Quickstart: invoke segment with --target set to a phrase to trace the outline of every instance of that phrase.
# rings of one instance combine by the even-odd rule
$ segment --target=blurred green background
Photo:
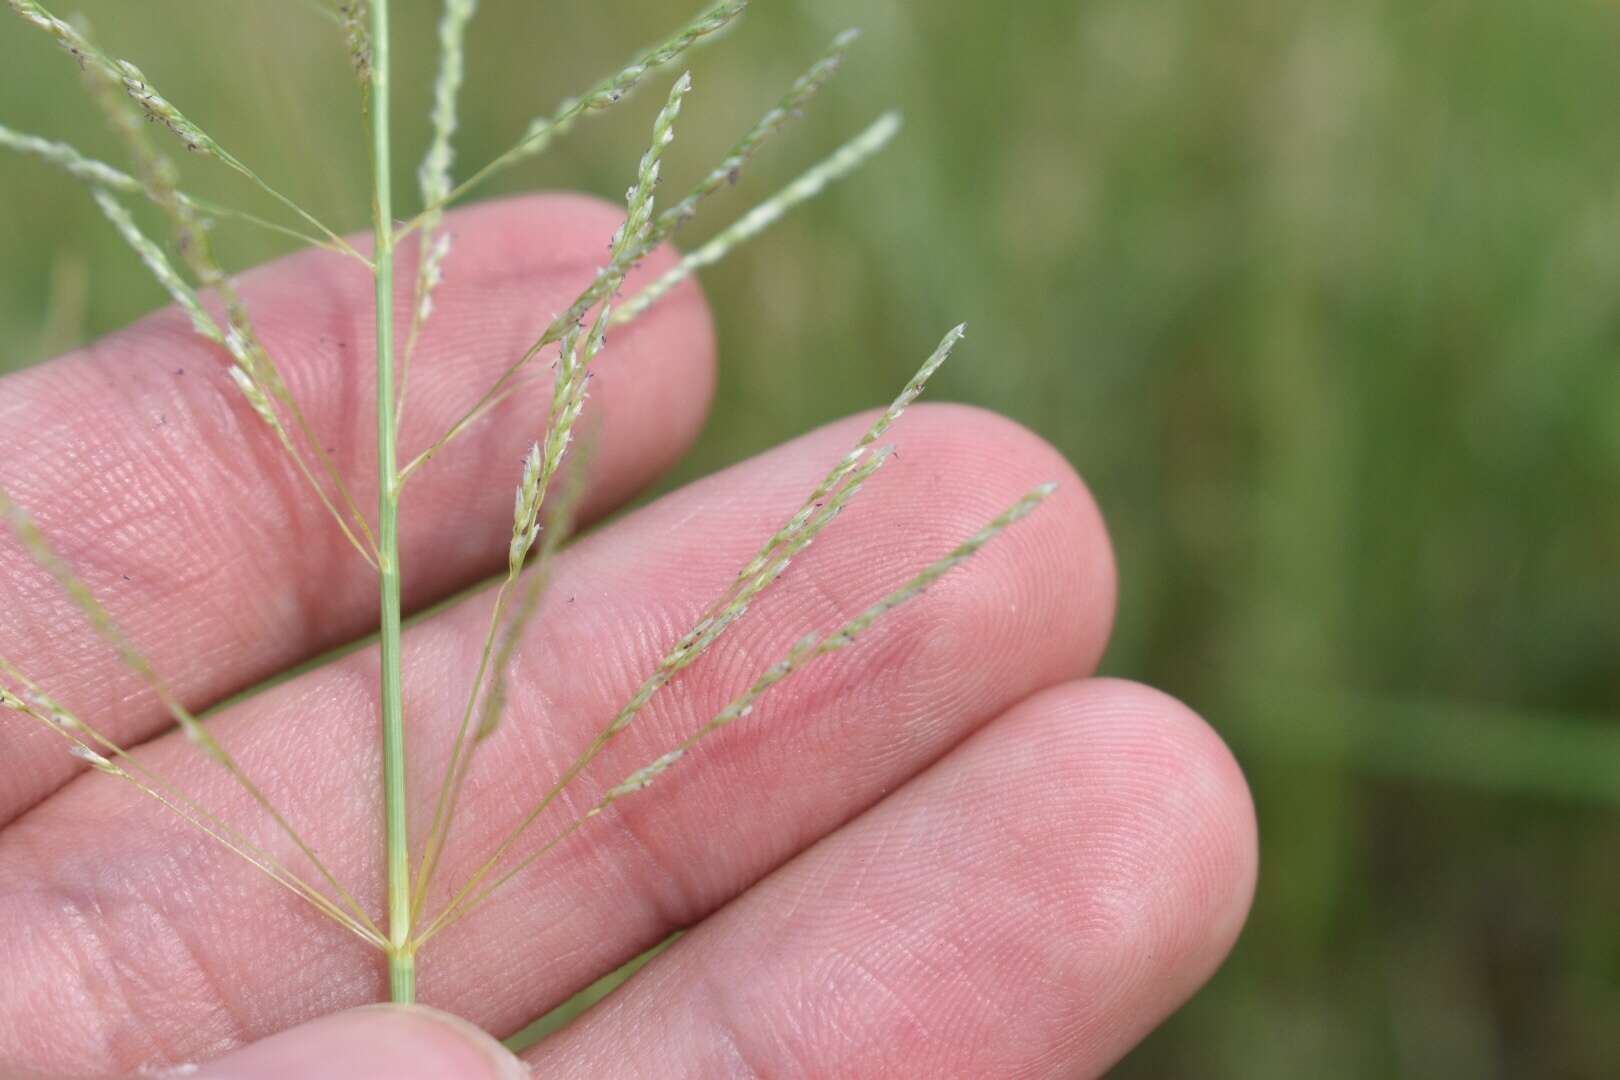
[[[1259,801],[1264,865],[1253,920],[1231,963],[1196,1001],[1120,1067],[1125,1077],[1620,1076],[1620,678],[1620,108],[1620,8],[1603,0],[1019,0],[760,0],[739,31],[698,57],[670,190],[696,178],[845,24],[869,31],[841,80],[683,239],[702,238],[892,104],[909,120],[897,148],[708,276],[726,362],[714,424],[681,475],[696,474],[888,396],[951,323],[971,321],[971,343],[938,384],[938,392],[1018,417],[1064,449],[1093,485],[1115,531],[1124,603],[1107,670],[1164,686],[1204,712],[1238,750]],[[104,43],[136,61],[184,110],[325,220],[363,227],[368,204],[352,85],[332,29],[289,0],[82,0]],[[76,186],[34,162],[0,159],[0,370],[37,360],[157,307],[163,299]],[[473,34],[461,160],[476,163],[503,149],[528,121],[676,25],[696,5],[638,0],[536,4],[487,0]],[[116,157],[63,55],[9,19],[0,35],[0,121]],[[627,185],[658,90],[583,129],[494,188],[579,187],[617,197]],[[401,118],[425,117],[435,3],[400,6]],[[222,250],[239,267],[285,250],[281,242],[224,228]],[[253,204],[226,174],[190,160],[188,187]],[[425,136],[406,128],[403,185]]]

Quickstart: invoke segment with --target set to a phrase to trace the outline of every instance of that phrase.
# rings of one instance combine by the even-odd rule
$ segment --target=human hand
[[[805,673],[644,795],[626,799],[423,953],[421,998],[504,1035],[681,927],[692,931],[601,1007],[527,1055],[539,1076],[1074,1076],[1100,1073],[1186,999],[1224,958],[1245,917],[1256,863],[1253,815],[1239,769],[1204,722],[1154,690],[1091,676],[1111,630],[1115,571],[1100,515],[1057,452],[1013,423],[967,407],[916,406],[893,432],[901,452],[736,630],[642,714],[581,786],[598,792],[702,724],[807,630],[837,625],[1041,481],[1061,482],[1042,509],[855,647]],[[189,703],[199,710],[375,628],[376,585],[229,385],[223,361],[171,310],[70,357],[0,380],[0,479]],[[115,777],[78,775],[58,736],[4,715],[0,816],[0,1063],[48,1073],[105,1072],[212,1059],[319,1016],[386,996],[378,954]],[[859,418],[833,424],[681,490],[590,535],[561,555],[543,613],[514,667],[509,717],[476,764],[439,882],[450,888],[467,876],[866,426]],[[453,215],[458,259],[414,365],[405,447],[437,435],[589,279],[618,220],[611,208],[550,196],[488,205]],[[383,892],[375,652],[362,649],[219,711],[211,727],[323,857],[376,910]],[[160,706],[9,537],[0,544],[0,653],[210,807],[289,859],[296,855],[237,788],[169,726]],[[603,517],[670,465],[699,432],[713,385],[713,335],[701,296],[687,286],[615,337],[597,363],[585,519]],[[304,253],[245,276],[242,288],[292,387],[358,492],[375,490],[369,276],[327,253]],[[401,545],[408,608],[421,609],[495,572],[505,559],[513,487],[549,390],[532,385],[427,468],[411,487]],[[427,815],[489,611],[478,594],[427,617],[406,635],[406,693],[418,814]],[[294,1052],[390,1024],[444,1034],[443,1025],[376,1012],[344,1014],[240,1053]],[[342,1060],[343,1076],[407,1076],[398,1056]],[[558,828],[590,804],[582,798],[553,809]]]

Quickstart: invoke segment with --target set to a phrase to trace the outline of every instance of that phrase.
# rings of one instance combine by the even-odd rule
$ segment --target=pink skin
[[[1114,566],[1100,514],[1069,466],[1044,441],[1006,420],[960,406],[912,410],[892,436],[902,452],[727,639],[657,699],[516,850],[530,852],[613,784],[704,721],[806,631],[839,623],[1043,480],[1062,484],[1047,506],[860,644],[789,683],[645,793],[626,800],[424,950],[422,999],[505,1035],[674,929],[703,924],[601,1011],[531,1055],[542,1075],[1093,1075],[1115,1060],[1212,973],[1240,929],[1256,867],[1253,816],[1241,775],[1215,734],[1181,706],[1145,688],[1089,678],[1107,642],[1114,605]],[[0,382],[0,479],[37,517],[132,634],[197,708],[367,629],[374,615],[373,583],[221,377],[221,361],[167,312],[78,355]],[[74,774],[61,745],[7,718],[0,782],[0,1054],[21,1069],[104,1071],[212,1057],[383,992],[379,955],[111,777]],[[480,755],[430,909],[439,908],[870,420],[851,417],[684,489],[593,534],[567,552],[514,674],[511,715]],[[588,280],[614,224],[612,210],[574,197],[488,205],[454,217],[458,245],[416,371],[404,444],[419,448]],[[374,653],[367,649],[221,712],[214,730],[373,912],[382,908]],[[589,408],[599,421],[591,513],[609,511],[676,458],[700,428],[713,379],[713,337],[701,296],[689,287],[611,341]],[[279,852],[288,848],[221,774],[192,752],[8,539],[0,547],[0,650],[198,795]],[[373,490],[364,276],[317,252],[255,272],[245,287],[294,388],[361,493]],[[503,562],[512,491],[548,391],[543,377],[420,475],[407,498],[404,569],[417,608],[487,575]],[[489,611],[487,592],[459,601],[408,632],[406,678],[417,833],[424,829]],[[288,1033],[274,1052],[314,1053]]]

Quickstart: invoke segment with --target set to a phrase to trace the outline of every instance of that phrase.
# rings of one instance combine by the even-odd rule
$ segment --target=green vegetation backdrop
[[[909,120],[901,142],[866,171],[709,276],[726,364],[714,424],[681,476],[696,475],[825,420],[886,399],[949,325],[966,318],[974,333],[938,392],[1012,414],[1063,448],[1092,483],[1111,520],[1123,573],[1123,612],[1107,670],[1160,684],[1198,707],[1234,743],[1261,811],[1264,863],[1254,919],[1231,964],[1195,1003],[1121,1067],[1121,1075],[1218,1077],[1595,1076],[1620,1073],[1620,678],[1620,109],[1620,9],[1602,0],[1018,0],[760,0],[738,34],[701,54],[670,179],[683,188],[845,24],[869,31],[848,69],[795,135],[768,149],[742,186],[762,196],[893,103]],[[284,0],[82,0],[103,41],[142,65],[178,104],[324,219],[365,226],[365,157],[347,65],[333,29]],[[40,164],[0,161],[0,371],[33,362],[130,321],[163,299],[80,190]],[[528,120],[678,23],[687,10],[662,0],[487,1],[472,34],[461,160],[476,163],[503,148]],[[117,157],[67,66],[39,36],[0,28],[0,121]],[[623,192],[661,93],[649,92],[499,185]],[[426,117],[436,3],[402,10],[400,118]],[[257,234],[222,229],[222,253],[241,267],[281,250]],[[192,161],[186,184],[200,194],[249,198],[223,171]],[[426,134],[402,129],[407,169]],[[727,219],[718,207],[686,243]]]

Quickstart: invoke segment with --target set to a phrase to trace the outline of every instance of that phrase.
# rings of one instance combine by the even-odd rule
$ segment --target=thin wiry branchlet
[[[507,700],[507,677],[525,631],[537,613],[552,576],[555,556],[572,532],[576,511],[585,488],[583,463],[576,459],[548,527],[546,541],[496,648],[495,641],[523,560],[514,556],[508,577],[497,592],[492,618],[460,729],[454,743],[413,889],[411,924],[414,929],[443,852],[476,747],[494,734],[503,718]],[[514,530],[526,536],[525,555],[539,529],[538,522],[525,528],[519,524],[528,520],[528,505],[538,505],[538,447],[526,459],[524,481],[519,490]],[[489,687],[468,745],[469,725],[487,676]]]
[[[614,320],[621,324],[632,320],[642,314],[695,272],[720,261],[734,250],[768,229],[794,208],[819,194],[829,185],[848,176],[885,147],[899,131],[901,122],[898,113],[887,113],[861,134],[771,198],[763,202],[701,247],[688,254],[674,267],[619,308]]]
[[[792,561],[837,517],[891,454],[887,448],[875,454],[869,452],[920,394],[965,335],[965,324],[951,329],[890,405],[818,485],[786,524],[773,534],[687,634],[665,656],[645,681],[500,845],[436,921],[454,920],[456,903],[472,893],[558,797],[634,719],[660,689],[701,656],[746,613],[753,601],[780,577]],[[523,489],[519,491],[519,506],[523,506]]]
[[[610,304],[605,304],[589,333],[577,322],[572,324],[562,344],[545,439],[530,451],[516,497],[507,577],[498,591],[475,679],[454,741],[441,790],[442,796],[415,891],[418,901],[430,883],[437,855],[454,816],[454,800],[474,747],[494,729],[489,722],[480,725],[481,735],[468,742],[473,718],[494,655],[511,588],[540,529],[539,518],[551,484],[564,459],[587,398],[590,365],[603,348]],[[614,235],[610,265],[621,266],[609,292],[616,292],[628,270],[622,253],[643,238],[652,219],[663,155],[674,139],[674,126],[692,84],[689,72],[677,79],[654,123],[651,142],[638,167],[636,181],[626,194],[627,219]]]
[[[936,562],[832,632],[808,634],[799,640],[782,659],[770,667],[739,697],[675,747],[611,787],[587,811],[536,850],[480,889],[483,878],[478,873],[444,912],[423,931],[419,944],[480,907],[500,888],[620,800],[647,789],[709,736],[752,714],[759,701],[773,689],[826,655],[845,649],[884,617],[923,594],[927,589],[1033,511],[1054,492],[1056,485],[1046,484],[1036,488]]]
[[[407,230],[422,225],[433,212],[462,197],[483,181],[518,162],[542,153],[556,136],[568,133],[579,118],[591,112],[605,109],[625,99],[652,73],[673,63],[691,49],[729,27],[747,8],[746,0],[722,0],[706,10],[665,41],[643,52],[617,73],[604,79],[580,96],[566,100],[549,116],[533,120],[522,138],[512,147],[437,200],[429,203],[422,213],[407,226]]]

